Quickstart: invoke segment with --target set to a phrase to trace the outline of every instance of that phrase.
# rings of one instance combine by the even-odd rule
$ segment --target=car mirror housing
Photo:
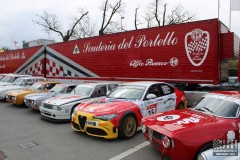
[[[148,94],[146,98],[149,99],[153,99],[157,97],[155,94]]]

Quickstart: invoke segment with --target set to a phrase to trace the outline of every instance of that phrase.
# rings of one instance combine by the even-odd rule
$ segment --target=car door
[[[163,84],[159,84],[160,91],[162,94],[161,98],[163,99],[163,103],[161,102],[159,103],[158,110],[160,112],[162,112],[170,110],[174,110],[176,106],[176,95],[173,87],[168,84],[162,83]]]
[[[161,96],[161,95],[160,91],[159,86],[158,84],[153,84],[155,85],[151,85],[148,89],[146,93],[144,98],[143,103],[144,112],[141,113],[143,113],[143,117],[151,115],[160,112],[158,111],[159,109],[159,105],[161,102],[162,104],[164,100]],[[153,98],[149,98],[149,95],[154,95],[157,97]]]

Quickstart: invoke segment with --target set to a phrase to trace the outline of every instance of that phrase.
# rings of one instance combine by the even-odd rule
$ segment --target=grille
[[[108,134],[103,130],[98,128],[94,128],[88,127],[87,130],[88,133],[91,134],[96,135],[105,136]]]
[[[85,125],[86,121],[87,118],[85,116],[79,115],[78,118],[80,126],[80,129],[83,130]]]
[[[49,109],[53,109],[53,106],[50,104],[43,103],[43,107]]]
[[[79,125],[73,122],[72,121],[72,125],[75,129],[80,130],[80,129]]]
[[[32,102],[31,100],[27,99],[25,99],[25,104],[28,106],[30,106]]]
[[[8,94],[8,99],[11,100],[13,100],[14,97],[9,95]]]
[[[166,137],[162,134],[155,131],[153,131],[153,137],[154,137],[159,140],[162,141],[163,141],[163,138]]]

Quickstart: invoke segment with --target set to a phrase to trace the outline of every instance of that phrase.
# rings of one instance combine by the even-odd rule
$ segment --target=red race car
[[[196,159],[198,155],[203,151],[213,147],[213,142],[218,141],[226,144],[239,141],[240,125],[240,119],[239,115],[240,111],[240,92],[236,91],[226,91],[222,92],[208,93],[202,97],[200,101],[192,108],[188,109],[169,111],[158,114],[153,115],[142,119],[143,126],[142,130],[147,141],[158,150],[162,153],[162,158],[177,160],[181,159],[188,160]]]
[[[142,117],[145,117],[150,115],[168,110],[179,109],[186,107],[186,98],[184,92],[177,89],[171,85],[167,83],[157,82],[133,82],[123,84],[109,94],[105,97],[101,97],[97,100],[90,101],[80,104],[74,111],[72,115],[72,128],[76,131],[85,132],[91,136],[102,137],[108,139],[113,139],[119,136],[123,138],[130,138],[134,135],[136,131],[141,129],[141,121]]]

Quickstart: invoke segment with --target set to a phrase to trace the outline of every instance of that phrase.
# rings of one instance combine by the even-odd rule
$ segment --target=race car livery
[[[116,89],[108,95],[106,97],[102,97],[97,100],[88,101],[79,105],[74,111],[72,115],[72,128],[76,131],[85,132],[90,135],[98,137],[102,137],[108,139],[113,139],[119,136],[122,138],[130,138],[135,135],[136,130],[141,129],[141,121],[142,117],[145,117],[156,113],[163,112],[167,110],[180,109],[186,107],[186,98],[184,92],[181,91],[169,84],[160,82],[132,82],[123,84]]]
[[[23,105],[24,103],[24,98],[25,96],[30,94],[42,92],[46,92],[52,88],[57,84],[59,84],[59,82],[52,82],[46,81],[44,82],[37,82],[33,84],[30,88],[26,89],[18,90],[8,91],[6,94],[6,101],[12,103],[16,105]]]
[[[8,91],[15,90],[26,89],[28,88],[36,82],[45,81],[46,79],[47,78],[39,77],[32,76],[28,77],[20,77],[15,80],[12,84],[6,86],[2,86],[0,89],[0,100],[5,100],[6,98],[6,94]]]
[[[223,92],[208,93],[202,97],[202,99],[193,108],[176,111],[170,111],[162,113],[147,117],[142,119],[143,126],[142,130],[147,141],[158,150],[159,150],[166,159],[180,159],[189,160],[196,159],[199,154],[205,150],[213,147],[214,142],[223,142],[226,144],[239,141],[240,121],[239,115],[240,105],[240,92],[236,91],[221,91]]]
[[[30,108],[34,110],[39,110],[39,108],[42,102],[43,101],[50,98],[59,96],[60,95],[64,94],[68,94],[78,85],[74,84],[56,84],[52,89],[45,93],[38,93],[32,94],[25,96],[24,101],[25,105]]]
[[[42,102],[42,104],[39,109],[41,113],[41,117],[44,119],[51,121],[70,121],[71,117],[71,114],[76,106],[84,101],[88,99],[93,98],[104,96],[109,92],[111,91],[118,86],[118,83],[107,82],[105,83],[89,83],[81,84],[75,87],[70,94],[61,95],[53,97]]]

